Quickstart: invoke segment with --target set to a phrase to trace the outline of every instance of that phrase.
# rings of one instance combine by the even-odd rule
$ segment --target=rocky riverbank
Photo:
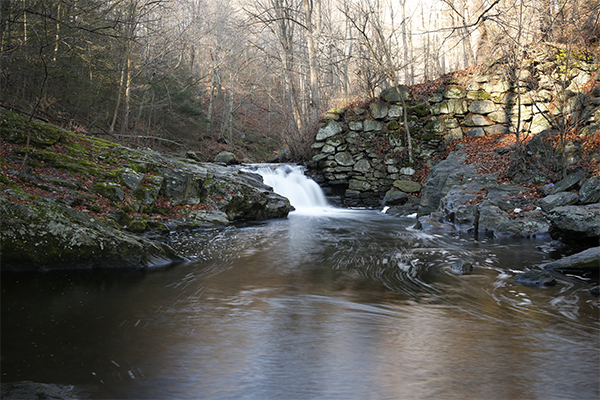
[[[133,149],[93,137],[77,134],[38,120],[29,120],[24,116],[0,107],[0,242],[2,270],[39,270],[104,267],[109,268],[147,268],[184,260],[167,245],[140,235],[151,233],[166,233],[176,230],[221,226],[240,220],[257,220],[286,217],[290,209],[289,201],[264,184],[260,176],[218,164],[199,162],[192,159],[165,155],[148,149]]]
[[[505,59],[499,58],[478,67],[452,74],[422,85],[385,89],[378,98],[359,105],[333,109],[326,113],[315,136],[313,159],[308,163],[315,178],[345,206],[385,207],[386,213],[400,215],[418,214],[417,227],[430,232],[469,234],[479,238],[534,238],[560,242],[577,251],[600,245],[600,63],[597,54],[565,50],[549,44],[543,44],[529,49],[522,69],[516,73]],[[596,259],[596,275],[600,265],[600,259]]]

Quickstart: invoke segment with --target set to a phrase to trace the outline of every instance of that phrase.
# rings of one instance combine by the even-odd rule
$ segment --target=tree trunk
[[[132,77],[131,70],[131,58],[129,53],[127,53],[127,68],[125,83],[125,96],[123,118],[123,122],[121,126],[121,134],[124,134],[129,127],[130,100],[131,94],[131,75]]]
[[[109,133],[113,133],[115,127],[116,121],[120,107],[121,99],[122,89],[124,85],[125,77],[125,68],[124,65],[121,69],[120,80],[117,97],[117,100],[113,115],[109,129]]]
[[[313,7],[312,0],[303,0],[305,17],[306,31],[309,65],[310,87],[310,97],[309,106],[311,118],[312,121],[316,121],[320,112],[320,100],[318,76],[317,58],[314,40],[313,19]]]

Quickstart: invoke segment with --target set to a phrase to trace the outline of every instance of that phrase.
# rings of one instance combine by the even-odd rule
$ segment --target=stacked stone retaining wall
[[[389,189],[398,189],[410,194],[420,192],[420,186],[414,177],[416,165],[423,161],[433,165],[432,159],[450,143],[466,136],[482,136],[503,133],[519,133],[520,140],[567,123],[577,128],[580,134],[598,134],[600,123],[600,74],[598,58],[585,53],[567,55],[564,51],[543,45],[536,53],[532,53],[518,69],[510,68],[500,60],[459,77],[446,79],[429,95],[415,99],[405,87],[387,89],[376,99],[362,106],[331,109],[324,115],[312,146],[314,155],[309,165],[313,177],[332,195],[339,195],[344,206],[378,206]],[[413,159],[410,163],[405,125],[410,129]]]

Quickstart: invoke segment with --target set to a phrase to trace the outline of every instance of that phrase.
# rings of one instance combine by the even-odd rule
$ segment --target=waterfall
[[[280,194],[289,199],[292,206],[299,212],[306,212],[313,213],[316,211],[323,211],[331,208],[322,190],[316,182],[304,175],[305,167],[292,164],[278,165],[265,165],[255,166],[254,171],[263,177],[264,183],[272,187],[276,193]]]

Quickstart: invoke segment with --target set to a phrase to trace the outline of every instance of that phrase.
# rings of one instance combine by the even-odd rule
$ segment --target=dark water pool
[[[550,259],[530,241],[476,241],[470,238],[432,236],[412,229],[413,219],[388,217],[374,211],[340,211],[314,216],[292,214],[288,219],[223,229],[179,234],[170,238],[172,246],[198,261],[160,270],[141,272],[62,272],[39,275],[2,275],[1,319],[2,382],[26,380],[79,385],[97,399],[563,399],[594,400],[600,397],[600,326],[598,309],[588,291],[593,282],[573,277],[561,280],[552,288],[529,288],[512,282],[514,274]],[[459,258],[476,265],[471,275],[457,276],[448,267]]]

